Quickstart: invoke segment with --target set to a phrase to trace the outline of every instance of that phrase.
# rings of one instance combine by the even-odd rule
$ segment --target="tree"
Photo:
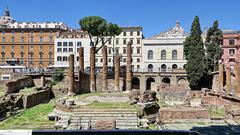
[[[204,62],[205,54],[204,50],[203,41],[201,37],[202,32],[201,29],[198,16],[197,15],[194,19],[193,23],[192,23],[190,35],[187,37],[183,44],[184,44],[184,52],[186,57],[187,63],[186,72],[187,70],[187,76],[189,83],[189,87],[190,85],[191,89],[199,89],[201,86],[201,81],[203,76],[204,70]]]
[[[207,33],[206,42],[205,40],[205,45],[207,49],[206,56],[206,74],[209,75],[214,71],[218,70],[219,59],[220,60],[222,56],[222,50],[221,46],[223,43],[223,36],[222,32],[218,27],[218,20],[214,21],[213,26],[208,29]]]
[[[52,74],[52,77],[54,82],[59,82],[63,80],[64,76],[64,69],[62,68],[57,68],[57,70],[56,68]]]
[[[88,16],[90,17],[86,17],[80,20],[79,24],[80,24],[82,30],[87,31],[90,39],[90,46],[95,47],[101,43],[100,48],[99,46],[97,50],[95,50],[95,54],[96,53],[107,43],[108,39],[110,39],[114,36],[119,35],[122,31],[122,30],[117,24],[109,23],[104,19],[98,16]],[[95,38],[95,42],[94,40]]]

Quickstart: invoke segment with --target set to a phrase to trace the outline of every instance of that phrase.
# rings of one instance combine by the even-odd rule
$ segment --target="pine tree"
[[[190,35],[187,37],[184,43],[184,51],[186,58],[187,62],[187,66],[186,68],[188,81],[191,88],[192,89],[199,89],[201,86],[201,81],[203,77],[204,69],[204,62],[205,54],[204,50],[203,41],[201,37],[202,32],[201,29],[198,16],[197,15],[194,19],[193,23],[192,23]]]
[[[206,58],[206,74],[209,75],[214,71],[218,70],[219,59],[220,60],[222,56],[222,50],[221,46],[223,42],[223,36],[222,32],[218,27],[218,20],[214,21],[214,22],[212,27],[208,29],[207,33],[206,42],[205,40],[205,45],[207,49]]]

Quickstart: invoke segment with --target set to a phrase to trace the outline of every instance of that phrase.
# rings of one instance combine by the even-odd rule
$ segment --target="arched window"
[[[183,67],[185,70],[187,67],[187,65],[185,63]]]
[[[162,50],[161,53],[161,58],[162,60],[166,60],[166,50]]]
[[[148,71],[151,72],[153,71],[153,66],[154,65],[150,64],[148,66]]]
[[[172,58],[173,60],[177,60],[177,52],[178,51],[174,50],[172,52]]]
[[[172,67],[172,69],[177,69],[179,67],[175,64],[173,64]]]
[[[148,59],[153,59],[153,52],[154,51],[150,50],[148,52]]]
[[[164,64],[161,65],[161,70],[162,72],[166,72],[166,65]]]

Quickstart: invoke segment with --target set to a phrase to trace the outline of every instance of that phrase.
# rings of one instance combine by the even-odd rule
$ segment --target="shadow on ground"
[[[203,135],[239,135],[240,133],[240,125],[228,125],[230,126],[224,125],[211,125],[213,126],[203,127],[194,127],[189,131],[196,131]]]

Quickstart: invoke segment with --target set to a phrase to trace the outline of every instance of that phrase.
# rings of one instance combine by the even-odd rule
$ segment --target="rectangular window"
[[[62,52],[62,48],[57,48],[57,52]]]
[[[140,58],[137,58],[137,62],[140,62]]]
[[[111,42],[111,38],[108,39],[108,43],[110,46]]]
[[[53,47],[51,45],[49,48],[49,52],[52,52]]]
[[[34,38],[32,36],[30,39],[31,44],[32,43],[34,42]]]
[[[24,53],[21,53],[20,64],[23,64],[24,62]]]
[[[79,56],[77,56],[77,61],[79,61]]]
[[[98,62],[98,58],[95,58],[95,62]]]
[[[73,47],[73,42],[69,42],[69,47]]]
[[[126,39],[123,39],[123,44],[126,44]]]
[[[57,42],[57,46],[60,47],[62,47],[62,42]]]
[[[2,52],[5,52],[5,46],[2,46]]]
[[[63,48],[63,52],[67,52],[67,48]]]
[[[116,39],[116,45],[120,44],[119,43],[119,39]]]
[[[12,42],[13,44],[15,40],[15,39],[13,36],[11,40]]]
[[[137,44],[140,44],[140,39],[137,39]]]
[[[124,31],[123,34],[123,36],[126,36],[126,31]]]
[[[57,59],[57,61],[62,61],[62,57],[60,56],[58,56]]]
[[[229,45],[235,45],[235,39],[229,39]]]
[[[140,69],[140,65],[137,65],[137,69]]]
[[[21,41],[23,44],[24,40],[24,37],[21,37],[20,39],[20,43]]]
[[[229,53],[230,55],[234,55],[235,53],[235,49],[229,49]]]
[[[63,61],[67,61],[67,57],[65,56],[63,56]]]
[[[69,52],[73,52],[73,48],[69,48]]]
[[[2,75],[2,80],[10,80],[10,75]]]
[[[123,54],[126,54],[126,48],[123,48]]]
[[[5,40],[5,37],[2,37],[2,41],[4,44]]]
[[[81,42],[77,42],[77,47],[81,47]]]
[[[14,46],[11,46],[11,52],[14,52]]]
[[[111,48],[108,48],[108,54],[111,54]]]
[[[67,42],[63,42],[63,47],[67,47]]]
[[[20,46],[20,51],[23,52],[24,52],[24,46]]]
[[[130,31],[130,36],[133,36],[133,31]]]
[[[117,54],[119,54],[119,48],[115,48],[116,55]]]
[[[123,58],[123,62],[126,62],[126,58]]]
[[[140,31],[137,31],[137,35],[140,36]]]
[[[137,48],[137,54],[140,54],[140,48]]]
[[[51,53],[49,53],[49,63],[47,64],[52,65],[53,58],[53,54]]]
[[[111,58],[110,59],[109,57],[108,62],[111,62]]]
[[[130,43],[133,44],[133,39],[130,39]]]

